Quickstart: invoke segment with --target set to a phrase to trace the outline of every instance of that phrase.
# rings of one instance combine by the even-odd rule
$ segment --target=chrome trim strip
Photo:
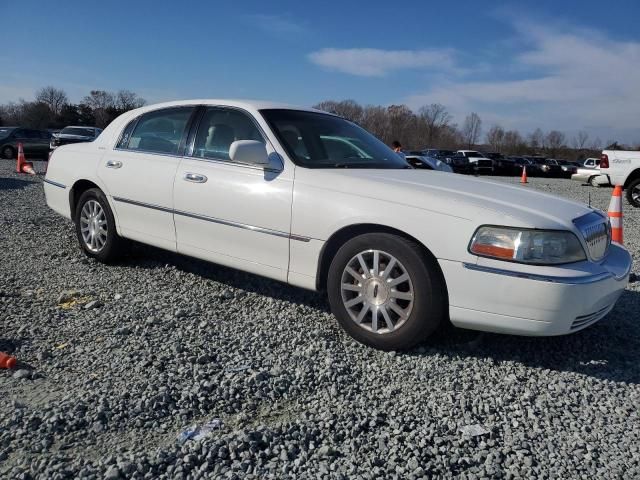
[[[114,195],[113,200],[117,202],[124,203],[151,209],[161,211],[168,213],[173,213],[173,210],[165,207],[150,204],[127,199],[120,197],[115,197]]]
[[[66,186],[60,183],[45,178],[44,181],[44,182],[60,188],[65,189],[66,189]]]
[[[311,238],[266,228],[230,221],[193,213],[177,210],[127,199],[119,197],[113,197],[114,201],[152,209],[187,217],[219,224],[248,230],[303,242],[310,242]]]
[[[611,273],[605,272],[597,274],[584,276],[564,277],[557,277],[545,275],[519,272],[491,267],[475,265],[476,264],[463,263],[463,267],[470,270],[521,278],[537,281],[541,281],[550,283],[567,284],[588,284],[593,283],[610,278],[615,278]]]

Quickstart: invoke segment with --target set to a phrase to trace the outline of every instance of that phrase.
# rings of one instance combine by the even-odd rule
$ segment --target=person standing
[[[402,146],[400,142],[396,140],[395,139],[392,143],[392,147],[394,151],[395,152],[401,157],[405,160],[406,160],[406,156],[404,152],[402,150]]]

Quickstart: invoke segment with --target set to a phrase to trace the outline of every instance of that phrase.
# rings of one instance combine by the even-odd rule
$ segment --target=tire
[[[588,182],[591,186],[596,187],[598,187],[598,184],[596,182],[596,176],[591,176],[588,180]]]
[[[418,244],[399,236],[386,233],[371,233],[358,236],[346,242],[336,253],[329,268],[327,283],[327,291],[332,312],[346,332],[359,342],[383,350],[405,350],[428,338],[446,319],[448,306],[445,282],[435,259],[424,252]],[[365,270],[358,257],[362,258],[367,268],[366,275],[362,275]],[[389,286],[395,280],[399,280],[406,275],[408,279]],[[378,270],[372,267],[377,257]],[[374,323],[374,310],[379,320]]]
[[[636,208],[640,208],[640,178],[637,178],[628,185],[626,189],[626,196],[628,201],[632,206]]]
[[[16,157],[16,152],[14,148],[10,146],[5,146],[2,150],[2,157],[9,160],[17,158]]]
[[[86,190],[81,196],[76,207],[74,219],[78,241],[83,252],[89,257],[104,263],[111,263],[120,256],[124,242],[122,238],[117,235],[114,217],[107,200],[102,191],[96,188]],[[106,233],[103,232],[106,227]]]

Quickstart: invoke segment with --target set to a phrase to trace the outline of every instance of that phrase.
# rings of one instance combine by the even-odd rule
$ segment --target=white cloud
[[[386,50],[367,48],[339,49],[325,48],[308,55],[309,60],[319,66],[349,74],[361,76],[383,76],[392,71],[404,69],[412,69],[432,67],[440,71],[451,69],[454,63],[452,50],[448,49],[439,50],[435,49],[425,50]]]
[[[583,129],[606,138],[619,137],[623,141],[639,141],[638,107],[640,100],[640,43],[614,40],[591,30],[548,27],[515,21],[514,26],[520,40],[525,42],[525,49],[512,57],[503,59],[503,65],[520,74],[517,80],[487,80],[479,81],[454,79],[434,85],[424,92],[409,96],[406,100],[411,107],[437,102],[446,105],[460,122],[471,110],[511,128],[532,129],[539,126],[546,129],[556,128],[566,130],[568,134]],[[503,70],[496,69],[496,77]]]

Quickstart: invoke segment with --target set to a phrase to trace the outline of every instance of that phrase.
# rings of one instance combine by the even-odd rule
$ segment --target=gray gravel
[[[0,372],[0,478],[8,478],[375,478],[425,478],[458,476],[462,478],[636,478],[640,476],[640,283],[638,279],[640,251],[639,211],[625,205],[626,241],[635,258],[635,279],[608,318],[578,334],[556,338],[522,338],[449,329],[409,353],[383,353],[357,344],[339,329],[321,296],[267,280],[138,245],[118,266],[106,267],[81,255],[71,224],[55,215],[45,206],[40,177],[15,176],[10,162],[0,162],[0,349],[18,356],[17,370]],[[611,190],[588,187],[566,180],[531,179],[530,187],[585,201],[590,191],[594,205],[606,210]],[[179,433],[221,419],[204,439],[177,441]]]

